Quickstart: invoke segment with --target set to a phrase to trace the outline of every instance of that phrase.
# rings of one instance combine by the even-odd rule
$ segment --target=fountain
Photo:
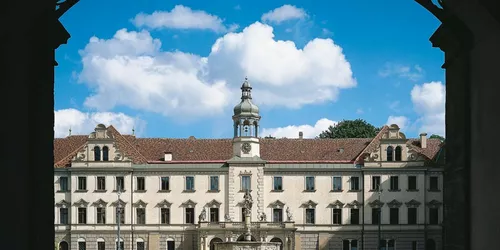
[[[245,215],[244,226],[245,231],[243,241],[237,241],[221,242],[215,243],[215,250],[276,250],[280,250],[281,243],[277,242],[252,241],[251,226],[251,210],[253,203],[252,197],[249,190],[247,190],[244,195],[244,206],[245,210],[244,217]]]

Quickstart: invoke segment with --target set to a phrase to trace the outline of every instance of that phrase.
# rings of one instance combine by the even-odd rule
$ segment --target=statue
[[[249,190],[246,190],[244,196],[244,204],[245,212],[248,216],[251,212],[251,210],[253,203],[252,197]]]
[[[293,221],[293,215],[290,210],[288,206],[286,210],[287,217],[287,221]]]
[[[259,216],[259,220],[264,222],[267,221],[266,217],[267,217],[265,213],[263,211]]]
[[[225,217],[225,221],[229,222],[233,221],[232,220],[229,214],[227,212],[224,217]]]
[[[203,207],[202,211],[199,216],[199,220],[200,222],[205,221],[206,217],[206,209],[204,208]]]

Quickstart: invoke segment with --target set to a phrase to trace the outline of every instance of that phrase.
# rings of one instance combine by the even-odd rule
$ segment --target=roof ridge
[[[142,157],[142,160],[147,162],[147,160],[145,156],[137,150],[136,146],[130,143],[116,128],[112,125],[111,125],[106,129],[112,129],[114,133],[115,131],[119,137],[120,136],[131,148],[137,152],[140,157]]]
[[[71,158],[72,158],[74,154],[78,153],[86,144],[88,142],[84,142],[83,144],[78,147],[73,151],[66,156],[59,160],[58,162],[54,163],[54,166],[59,166],[60,163],[66,160],[71,156]]]
[[[355,161],[358,162],[363,155],[367,153],[367,149],[371,146],[378,142],[379,140],[380,142],[380,138],[385,131],[389,128],[387,125],[384,125],[380,130],[379,132],[372,140],[361,152],[358,156],[357,156]]]

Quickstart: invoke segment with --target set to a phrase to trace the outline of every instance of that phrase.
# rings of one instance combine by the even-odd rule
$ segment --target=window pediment
[[[182,206],[186,207],[191,208],[195,206],[196,206],[197,203],[193,201],[190,199],[189,199],[183,203],[182,202]]]
[[[82,199],[79,200],[73,203],[74,206],[81,207],[87,207],[89,203],[89,202],[86,201]]]
[[[427,203],[427,205],[431,208],[437,208],[441,206],[442,204],[442,202],[435,200],[433,200]]]
[[[338,200],[335,201],[329,204],[329,207],[333,208],[337,208],[338,209],[343,207],[344,205],[345,204]]]
[[[386,203],[379,201],[381,200],[376,199],[378,200],[375,200],[371,202],[367,203],[373,208],[380,208]]]
[[[106,207],[108,203],[104,201],[101,199],[98,200],[93,203],[94,206],[99,207]]]
[[[315,202],[311,200],[307,200],[309,201],[302,203],[302,207],[307,208],[314,208],[316,207],[318,203]]]
[[[125,206],[126,204],[127,203],[122,200],[120,198],[119,200],[112,203],[111,204],[111,205],[116,206],[118,206],[119,203],[121,207]]]
[[[352,202],[347,204],[348,207],[355,208],[355,209],[361,206],[363,204],[361,203],[356,200],[352,201]]]
[[[410,201],[405,203],[406,206],[409,207],[415,207],[413,208],[420,206],[421,203],[413,199],[411,200]]]
[[[220,207],[220,206],[222,203],[214,199],[212,200],[205,205],[210,208],[215,208]]]
[[[269,204],[270,207],[275,208],[283,208],[285,204],[286,203],[284,203],[279,200],[277,200]]]
[[[402,204],[402,202],[398,201],[395,199],[394,199],[388,203],[386,204],[391,208],[399,208]]]
[[[134,203],[133,204],[134,207],[143,208],[147,206],[147,203],[143,201],[140,199]]]
[[[64,200],[59,201],[61,202],[56,203],[56,206],[59,207],[65,208],[69,206],[70,205],[67,201],[63,199]]]
[[[172,203],[168,201],[165,199],[161,201],[162,202],[157,203],[157,207],[166,208],[171,208],[169,207],[173,204]]]

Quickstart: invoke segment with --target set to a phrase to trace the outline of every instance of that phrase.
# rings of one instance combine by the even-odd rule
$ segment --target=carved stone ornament
[[[229,213],[226,213],[224,217],[226,222],[231,222],[232,220],[231,215],[230,217]]]
[[[439,208],[442,204],[442,202],[435,200],[433,200],[427,203],[427,205],[431,208]]]
[[[250,175],[253,173],[251,171],[243,170],[245,171],[240,171],[239,175]]]
[[[98,200],[93,203],[93,206],[98,207],[102,207],[100,208],[105,207],[106,207],[108,203],[104,201],[101,199]]]
[[[145,208],[147,205],[147,203],[143,201],[140,199],[133,204],[135,207],[141,208]]]
[[[199,216],[199,220],[200,222],[204,222],[205,221],[207,216],[206,212],[206,208],[203,208]]]
[[[157,207],[164,208],[168,208],[173,204],[165,199],[161,201],[162,202],[157,203]]]
[[[87,207],[89,203],[89,202],[86,201],[82,199],[79,200],[73,203],[75,204],[72,205],[79,207]]]
[[[195,206],[196,206],[197,203],[193,201],[190,199],[189,199],[183,203],[182,202],[182,206],[186,207],[191,208]]]
[[[286,203],[284,203],[279,200],[277,200],[271,203],[270,204],[271,207],[274,208],[283,208],[285,204]]]
[[[222,203],[214,199],[212,200],[206,204],[206,207],[213,208],[219,207]]]
[[[309,201],[302,203],[302,206],[306,208],[314,208],[316,207],[318,203],[315,202],[311,200],[307,200]]]
[[[331,207],[338,209],[342,208],[344,205],[345,204],[338,200],[335,201],[329,204]]]
[[[113,206],[118,206],[119,203],[121,207],[124,207],[126,204],[127,203],[120,199],[117,201],[115,201],[110,204]]]
[[[419,206],[420,206],[421,203],[413,199],[411,200],[410,201],[405,203],[405,204],[407,207],[411,207],[415,208]]]
[[[347,206],[352,208],[356,209],[362,205],[362,203],[361,203],[356,200],[352,201],[352,202],[347,204]]]
[[[265,212],[261,212],[263,213],[260,213],[258,217],[259,221],[264,222],[268,221],[267,220],[267,214],[266,216]]]
[[[287,217],[287,221],[293,221],[293,215],[290,209],[290,207],[287,207],[286,212]]]
[[[381,208],[384,204],[384,203],[377,199],[378,200],[375,200],[371,202],[367,203],[373,208]]]
[[[59,201],[61,202],[56,203],[56,206],[59,207],[65,208],[69,206],[69,203],[63,199],[64,200]]]
[[[394,199],[388,203],[386,204],[391,208],[399,208],[402,204],[402,202],[400,202],[395,199]]]
[[[241,148],[244,153],[249,153],[251,150],[251,144],[247,142],[243,143],[243,144]]]

